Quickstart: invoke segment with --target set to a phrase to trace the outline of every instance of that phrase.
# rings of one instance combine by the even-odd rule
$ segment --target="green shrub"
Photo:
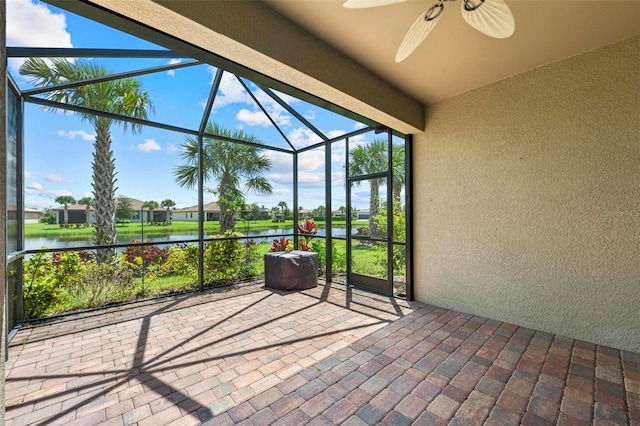
[[[317,238],[310,242],[311,250],[318,253],[318,263],[319,273],[323,274],[326,268],[326,243],[325,239]],[[342,272],[346,271],[346,253],[339,253],[335,245],[332,245],[332,266],[334,272]]]
[[[79,306],[86,307],[96,307],[110,302],[123,301],[129,299],[135,295],[136,285],[134,281],[134,274],[132,268],[123,262],[116,262],[112,263],[91,263],[86,266],[81,277],[78,279],[70,282],[67,286],[67,290],[71,296]]]
[[[55,310],[59,307],[61,300],[61,290],[55,277],[53,264],[46,254],[42,253],[38,253],[29,259],[24,261],[23,267],[24,285],[23,293],[24,299],[24,310],[25,318],[29,319],[40,318]]]
[[[242,233],[227,231],[222,235],[213,236],[213,240],[207,242],[204,251],[204,278],[205,284],[216,284],[225,283],[238,278],[243,268],[244,247],[240,239],[222,239],[232,237],[241,237]]]
[[[258,275],[260,272],[255,269],[254,265],[261,257],[258,249],[258,245],[253,239],[249,239],[243,244],[244,254],[244,259],[241,264],[240,278]]]
[[[189,277],[189,283],[193,285],[197,284],[198,280],[198,246],[191,244],[182,247],[178,246],[173,246],[169,248],[166,262],[162,265],[161,274],[164,275],[169,275],[174,274]]]

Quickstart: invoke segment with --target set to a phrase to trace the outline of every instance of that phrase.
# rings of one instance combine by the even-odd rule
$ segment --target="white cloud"
[[[281,189],[273,189],[272,194],[273,195],[282,195],[289,194],[291,191],[289,189],[285,189],[283,188]]]
[[[251,111],[243,108],[236,113],[236,118],[240,121],[250,126],[258,126],[267,127],[272,125],[270,121],[266,115],[260,110],[255,111]]]
[[[326,133],[326,135],[329,139],[333,139],[345,134],[347,133],[343,130],[330,130],[330,131]]]
[[[168,64],[172,65],[173,64],[178,64],[182,62],[182,59],[178,59],[174,58],[169,60]],[[169,76],[174,77],[175,75],[175,70],[170,70],[166,72]]]
[[[36,191],[42,190],[42,185],[37,182],[33,182],[33,183],[26,186],[26,189],[31,190],[38,190]]]
[[[325,182],[324,175],[324,150],[311,150],[299,155],[298,160],[298,182],[302,187],[309,188],[313,188],[324,187]],[[289,154],[273,151],[266,152],[272,163],[271,172],[266,174],[267,179],[277,184],[290,186],[292,181],[293,173],[293,169],[292,156]]]
[[[236,119],[245,124],[251,126],[258,126],[267,127],[272,125],[270,121],[253,99],[232,73],[225,72],[222,77],[217,95],[214,104],[214,111],[227,105],[239,103],[251,106],[251,108],[245,108],[240,110],[236,115]],[[292,116],[288,114],[286,110],[264,92],[258,89],[254,94],[256,98],[275,122],[277,125],[285,127],[290,125]],[[217,69],[209,66],[208,71],[215,76]],[[206,106],[206,102],[204,101],[198,105]]]
[[[271,171],[282,171],[291,172],[293,165],[293,155],[282,152],[276,151],[266,150],[265,155],[269,157],[271,161]]]
[[[31,177],[32,175],[31,173],[25,170],[24,173],[24,177],[27,178]]]
[[[64,181],[64,180],[61,176],[51,173],[50,173],[46,175],[45,180],[49,182],[55,183],[59,183]]]
[[[324,173],[325,155],[324,148],[319,149],[315,149],[298,154],[298,170],[304,172],[308,172],[313,171],[320,172]]]
[[[6,42],[7,46],[32,47],[72,47],[71,36],[66,29],[66,18],[64,14],[54,13],[44,4],[28,0],[8,0],[6,7]],[[25,59],[21,58],[10,58],[9,67],[16,72]]]
[[[311,110],[310,110],[303,116],[308,120],[314,120],[316,118],[316,114],[315,111]]]
[[[37,196],[45,198],[54,199],[60,196],[68,196],[72,195],[72,192],[65,190],[49,190],[43,189],[42,185],[35,181],[34,183],[27,185],[25,189],[25,193],[29,195]],[[30,205],[34,202],[29,201]]]
[[[299,127],[290,131],[287,136],[294,146],[299,148],[311,145],[322,141],[322,139],[310,129],[306,128]]]
[[[137,150],[145,152],[150,152],[157,151],[161,149],[160,145],[153,139],[145,139],[143,143],[130,148],[132,150]]]
[[[173,153],[179,150],[178,146],[177,146],[173,144],[168,144],[166,150],[167,152],[172,153]]]
[[[365,124],[358,122],[356,122],[354,126],[354,130],[359,130],[364,128],[367,127]]]
[[[291,105],[299,101],[297,98],[291,96],[281,92],[274,89],[272,89],[272,92],[282,99],[283,101],[289,105]]]
[[[214,104],[215,108],[219,108],[234,103],[238,103],[253,104],[253,101],[251,97],[237,80],[233,74],[225,72],[222,77],[217,95]],[[209,66],[208,71],[213,74],[214,78],[217,71],[217,69]]]
[[[71,130],[67,131],[63,130],[58,130],[56,135],[62,136],[68,139],[72,140],[78,137],[85,141],[93,141],[95,138],[95,134],[88,133],[83,130]]]

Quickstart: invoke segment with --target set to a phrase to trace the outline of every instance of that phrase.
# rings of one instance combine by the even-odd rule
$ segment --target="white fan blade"
[[[402,42],[397,52],[395,59],[397,64],[407,58],[422,42],[433,29],[439,20],[439,16],[432,20],[426,22],[425,18],[429,10],[427,10],[419,16],[409,29]]]
[[[392,4],[399,3],[407,0],[346,0],[342,7],[349,8],[365,8],[382,6]]]
[[[465,9],[465,3],[462,1],[462,15],[465,21],[474,28],[488,36],[501,39],[510,37],[515,32],[515,21],[511,11],[507,4],[502,0],[485,0],[477,9],[470,11]]]

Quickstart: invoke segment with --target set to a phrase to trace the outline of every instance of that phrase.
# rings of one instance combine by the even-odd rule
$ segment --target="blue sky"
[[[70,195],[77,199],[91,195],[91,168],[94,134],[92,126],[75,115],[59,111],[44,111],[39,105],[25,104],[25,205],[40,209],[57,206],[54,200],[58,195]],[[197,204],[197,192],[179,187],[173,180],[173,168],[183,163],[179,149],[185,138],[183,134],[147,127],[140,134],[124,133],[117,124],[112,129],[113,149],[116,162],[118,195],[159,202],[168,198],[174,200],[178,208]],[[155,49],[160,47],[35,0],[7,0],[7,46]],[[199,126],[216,70],[208,64],[139,77],[148,92],[156,109],[150,120],[193,129]],[[286,143],[248,94],[231,74],[225,73],[210,119],[231,129],[241,128],[258,136],[269,146],[286,147]],[[324,148],[299,155],[299,205],[307,210],[324,204]],[[292,155],[267,150],[273,166],[266,176],[275,188],[273,194],[262,196],[247,194],[247,201],[270,207],[284,201],[293,206],[292,169]],[[359,123],[282,94],[284,100],[330,138],[364,127]],[[296,147],[302,147],[320,141],[316,135],[254,85],[250,88]],[[345,205],[343,167],[345,156],[344,141],[332,145],[332,210]],[[123,59],[113,60],[95,59],[115,72],[152,67],[170,63],[165,59]],[[368,209],[368,186],[362,186],[354,190],[353,205],[359,209]],[[27,80],[17,73],[21,59],[9,59],[9,70],[21,89],[30,87]],[[372,132],[356,138],[355,143],[366,143],[376,137]],[[205,201],[211,201],[216,197],[205,193]],[[217,184],[209,181],[208,186],[213,187]]]

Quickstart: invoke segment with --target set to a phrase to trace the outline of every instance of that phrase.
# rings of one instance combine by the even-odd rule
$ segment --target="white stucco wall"
[[[420,301],[640,353],[640,36],[530,71],[436,104],[426,112],[426,131],[415,138],[414,176],[415,216],[421,222],[414,230],[416,252],[415,295]]]

